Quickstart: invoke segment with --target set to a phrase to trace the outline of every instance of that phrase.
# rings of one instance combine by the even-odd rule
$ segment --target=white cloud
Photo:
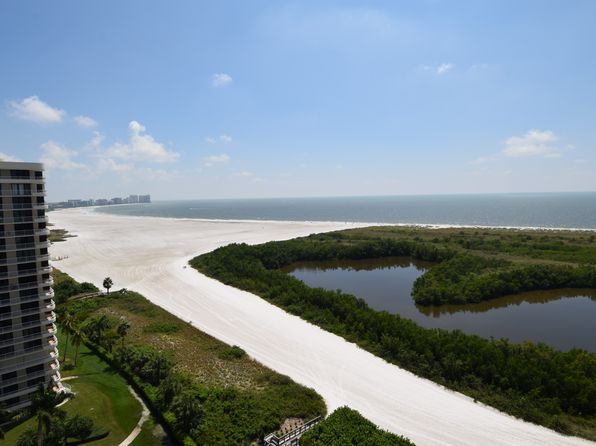
[[[21,161],[20,159],[11,155],[0,152],[0,161],[11,162],[17,162]]]
[[[497,156],[482,156],[484,157],[479,157],[469,163],[473,165],[484,164],[499,160]]]
[[[217,73],[212,76],[212,86],[219,88],[224,87],[232,83],[233,79],[229,74],[223,73]]]
[[[164,144],[156,141],[151,135],[145,134],[146,129],[143,125],[136,121],[129,122],[130,138],[128,144],[117,143],[108,148],[105,154],[108,158],[118,158],[154,162],[163,163],[175,161],[179,156],[179,154],[166,148]]]
[[[40,160],[45,166],[48,169],[61,169],[65,170],[86,169],[86,165],[73,161],[73,158],[77,156],[77,152],[73,151],[61,146],[57,143],[53,141],[49,141],[41,145],[42,153]]]
[[[93,118],[86,116],[84,116],[80,115],[82,116],[77,116],[72,119],[78,124],[76,125],[78,125],[85,128],[93,128],[97,126],[99,124]]]
[[[562,156],[559,150],[554,144],[558,141],[558,137],[550,130],[543,131],[537,130],[531,130],[522,136],[512,136],[505,141],[505,147],[503,150],[503,154],[508,157],[523,157],[540,156],[548,158],[556,158]]]
[[[222,154],[216,155],[212,155],[204,158],[204,165],[208,167],[214,166],[217,165],[227,164],[231,159],[227,154],[223,153]]]
[[[442,64],[441,64],[437,67],[436,72],[437,75],[441,75],[445,74],[451,70],[455,67],[455,65],[451,63],[444,63]]]
[[[236,177],[253,177],[254,175],[254,173],[249,171],[241,171],[239,172],[235,172],[231,175],[233,176]]]
[[[216,143],[216,139],[212,137],[206,137],[205,140],[208,144],[214,144]]]
[[[589,164],[590,162],[590,160],[584,159],[575,159],[574,162],[576,164]]]
[[[125,172],[129,172],[134,169],[134,165],[130,163],[119,163],[111,158],[105,158],[99,157],[97,165],[97,169],[101,172],[106,171],[122,173]]]
[[[220,140],[225,143],[229,143],[232,142],[232,137],[229,136],[224,134],[220,136]]]
[[[10,101],[9,106],[11,109],[11,115],[19,119],[39,123],[56,123],[61,122],[66,112],[62,110],[52,107],[38,98],[37,96],[30,96],[19,102],[15,101]]]

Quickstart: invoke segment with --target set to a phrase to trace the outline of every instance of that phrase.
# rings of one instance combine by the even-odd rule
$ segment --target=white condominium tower
[[[55,391],[63,390],[60,380],[56,332],[51,270],[48,251],[49,241],[49,231],[47,227],[43,166],[37,163],[5,162],[0,161],[0,405],[9,410],[16,410],[28,406],[40,383],[51,384]]]

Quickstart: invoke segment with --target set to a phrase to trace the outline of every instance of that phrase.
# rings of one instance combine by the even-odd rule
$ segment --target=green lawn
[[[87,444],[94,446],[112,446],[117,445],[129,435],[136,425],[141,415],[141,405],[133,396],[129,390],[126,381],[113,369],[81,344],[77,367],[71,370],[61,372],[63,377],[76,376],[78,377],[64,381],[77,393],[75,398],[60,407],[71,415],[78,414],[90,417],[94,422],[96,426],[101,426],[109,430],[110,434],[105,438]],[[27,427],[35,425],[35,421],[31,419],[7,432],[6,439],[1,443],[9,445],[15,444],[19,436]],[[138,445],[145,444],[160,444],[158,439],[151,443],[152,429],[142,434],[147,440],[143,443],[133,443]],[[68,364],[74,357],[74,349],[69,348]],[[60,337],[62,349],[64,346],[64,338]]]

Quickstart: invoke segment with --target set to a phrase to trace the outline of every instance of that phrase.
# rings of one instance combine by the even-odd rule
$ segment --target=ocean
[[[426,225],[501,227],[563,228],[568,229],[596,229],[596,192],[575,193],[538,193],[392,196],[308,198],[238,199],[157,201],[147,204],[116,205],[96,208],[98,212],[122,215],[180,218],[239,220],[322,221],[363,222]]]

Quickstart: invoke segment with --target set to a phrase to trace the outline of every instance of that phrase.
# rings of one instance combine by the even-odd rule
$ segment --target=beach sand
[[[325,398],[329,411],[346,404],[383,428],[408,437],[418,445],[518,446],[523,445],[586,445],[595,443],[573,437],[566,437],[544,428],[518,420],[396,367],[342,339],[283,311],[254,295],[222,284],[202,275],[186,264],[194,256],[233,242],[259,243],[363,225],[342,223],[205,221],[201,220],[114,216],[83,209],[50,212],[49,217],[55,228],[64,228],[77,236],[52,245],[51,257],[67,257],[52,264],[80,281],[90,281],[99,286],[107,275],[114,280],[114,290],[128,288],[139,292],[168,311],[222,341],[242,347],[252,358],[302,384],[313,388]]]

